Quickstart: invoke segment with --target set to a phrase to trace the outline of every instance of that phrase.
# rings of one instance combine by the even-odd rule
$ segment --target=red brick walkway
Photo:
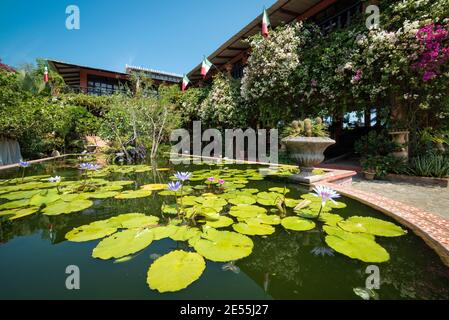
[[[437,252],[445,264],[449,266],[449,221],[438,216],[420,209],[410,206],[398,201],[393,200],[374,194],[355,189],[347,185],[340,185],[331,183],[321,182],[317,184],[326,185],[334,189],[343,195],[361,202],[390,216],[413,231],[419,236],[431,247]]]

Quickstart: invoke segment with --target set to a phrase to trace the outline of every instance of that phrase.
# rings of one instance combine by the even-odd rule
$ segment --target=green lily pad
[[[337,224],[338,223],[343,220],[343,219],[344,218],[337,214],[327,213],[329,212],[325,212],[321,214],[319,220],[323,222],[328,225],[332,226],[336,226]]]
[[[8,220],[15,220],[35,213],[39,211],[39,208],[35,207],[32,207],[28,208],[19,208],[1,211],[0,212],[0,217],[7,217]]]
[[[166,238],[167,238],[173,235],[178,231],[178,227],[174,225],[168,225],[166,226],[162,226],[154,228],[151,229],[151,233],[152,232],[154,236],[154,240],[160,240]]]
[[[344,230],[349,232],[373,234],[378,236],[393,237],[405,235],[407,231],[396,225],[390,222],[385,221],[378,219],[370,217],[364,217],[354,216],[342,221],[338,222],[338,226]]]
[[[56,190],[52,189],[48,190],[42,191],[32,196],[29,205],[39,207],[43,205],[47,205],[56,201],[60,199],[61,197]]]
[[[46,215],[55,215],[66,214],[81,211],[86,209],[92,206],[93,202],[89,200],[81,199],[83,200],[77,200],[69,202],[66,202],[62,200],[59,200],[50,204],[46,207],[43,209],[42,213]]]
[[[254,205],[238,205],[230,208],[229,214],[235,217],[244,219],[247,218],[251,218],[256,216],[259,214],[263,214],[267,212],[265,208]]]
[[[258,223],[253,220],[249,223],[242,223],[242,222],[234,224],[232,226],[235,231],[241,234],[250,235],[269,235],[274,233],[275,232],[275,228],[270,225],[269,225]]]
[[[273,206],[277,205],[278,202],[283,199],[283,195],[278,193],[272,192],[259,192],[257,195],[257,202],[262,205],[269,206]]]
[[[149,216],[142,213],[126,213],[128,214],[123,214],[113,217],[108,220],[112,223],[122,228],[129,229],[134,228],[138,228],[149,227],[158,225],[159,217],[153,216]]]
[[[202,256],[196,253],[179,250],[175,250],[155,260],[150,267],[147,274],[147,282],[150,288],[158,291],[162,293],[167,292],[173,292],[181,290],[185,288],[195,281],[200,278],[205,268],[205,262]]]
[[[253,243],[250,238],[239,233],[227,231],[220,231],[210,228],[205,231],[198,240],[193,243],[194,249],[205,258],[212,261],[224,262],[237,260],[248,256],[251,254],[253,247]],[[189,244],[193,244],[190,241]]]
[[[129,199],[142,198],[150,196],[152,193],[151,191],[143,190],[127,190],[129,191],[124,191],[114,197],[116,199]]]
[[[161,208],[161,210],[163,213],[170,214],[174,215],[178,213],[178,210],[176,204],[163,204]]]
[[[201,231],[197,228],[186,226],[180,226],[182,227],[177,227],[176,232],[169,236],[172,240],[177,241],[187,241],[192,238],[194,237],[198,237],[198,239],[201,235]]]
[[[118,195],[120,193],[116,191],[102,191],[98,192],[95,192],[87,194],[88,198],[97,199],[105,199],[114,197]]]
[[[81,226],[73,229],[70,232],[66,233],[65,238],[70,241],[75,242],[82,242],[94,240],[103,238],[112,234],[117,231],[117,227],[112,224],[108,224],[109,220],[96,221],[90,224]]]
[[[141,189],[149,191],[154,191],[163,190],[167,188],[167,184],[149,184],[141,186]]]
[[[387,251],[381,246],[373,240],[361,235],[344,231],[334,235],[327,235],[325,238],[325,242],[334,250],[351,258],[371,263],[379,263],[388,261],[390,257]]]
[[[280,187],[272,187],[274,188],[270,188],[269,191],[278,193],[282,194],[286,194],[290,192],[290,189],[286,188],[285,189]]]
[[[309,220],[298,217],[285,217],[287,218],[282,219],[281,223],[284,228],[289,230],[300,231],[305,231],[314,229],[315,227],[316,226],[314,222]]]
[[[273,225],[279,225],[281,222],[281,218],[277,215],[258,214],[255,217],[243,219],[242,218],[238,218],[239,220],[250,224],[251,223],[255,223]]]
[[[29,191],[15,191],[13,192],[0,195],[0,199],[1,198],[9,200],[13,200],[28,199],[32,197],[34,195],[40,192],[40,190],[31,190]]]
[[[205,225],[210,227],[218,229],[219,228],[227,227],[233,224],[234,223],[233,219],[230,218],[225,216],[220,216],[219,219],[214,221],[208,220],[205,221]]]
[[[140,229],[128,229],[114,234],[102,240],[93,250],[92,255],[93,257],[105,260],[113,258],[120,258],[140,251],[150,245],[153,240],[154,236],[150,229],[138,230]]]
[[[4,203],[5,204],[0,205],[0,210],[9,209],[14,209],[24,207],[29,205],[29,199],[20,199],[22,200],[18,200]]]
[[[228,200],[230,204],[239,205],[243,204],[247,205],[251,205],[255,203],[256,203],[255,197],[251,196],[242,195],[238,195],[238,196],[232,198]]]

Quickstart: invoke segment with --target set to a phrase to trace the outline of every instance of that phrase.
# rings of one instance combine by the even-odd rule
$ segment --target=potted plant
[[[290,156],[298,165],[300,169],[300,177],[312,176],[314,167],[324,160],[324,151],[331,145],[335,144],[334,140],[330,139],[323,123],[322,119],[318,117],[314,120],[306,119],[304,121],[296,120],[286,129],[284,134],[285,138],[282,139],[282,143],[285,144]]]
[[[375,157],[368,157],[362,159],[361,162],[365,179],[369,180],[373,180],[375,178],[376,174],[376,164]]]

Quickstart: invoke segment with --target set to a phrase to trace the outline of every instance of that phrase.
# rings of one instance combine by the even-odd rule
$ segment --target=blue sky
[[[104,0],[0,0],[0,58],[3,62],[17,67],[24,63],[31,63],[38,57],[47,58],[122,72],[127,64],[184,74],[201,62],[203,55],[211,53],[253,19],[266,7],[271,6],[276,0]],[[77,5],[80,10],[80,30],[67,30],[65,26],[66,15],[65,10],[68,5]]]

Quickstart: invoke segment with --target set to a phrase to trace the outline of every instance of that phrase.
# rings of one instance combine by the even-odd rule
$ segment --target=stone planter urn
[[[314,175],[312,172],[315,166],[321,163],[324,159],[324,151],[331,145],[335,144],[335,140],[325,137],[288,137],[281,140],[285,144],[290,156],[298,165],[300,169],[299,177],[306,177]]]
[[[388,133],[392,136],[392,141],[401,146],[399,150],[394,152],[392,152],[392,155],[397,158],[407,159],[408,157],[408,148],[407,144],[409,140],[409,131],[393,131]]]

